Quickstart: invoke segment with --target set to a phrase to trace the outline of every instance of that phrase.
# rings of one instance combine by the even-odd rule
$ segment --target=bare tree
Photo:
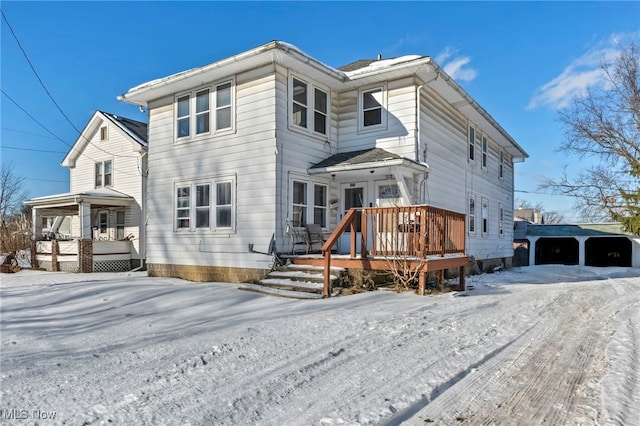
[[[27,217],[27,210],[24,210],[23,202],[26,198],[26,194],[24,190],[24,178],[16,174],[13,162],[3,163],[0,170],[0,229],[1,245],[0,250],[4,253],[30,247],[23,247],[24,243],[24,228],[30,223],[31,217]],[[30,227],[25,228],[30,231]]]
[[[640,73],[640,48],[633,43],[623,49],[612,61],[603,60],[601,65],[602,79],[600,84],[589,89],[582,95],[574,98],[570,106],[560,112],[560,120],[566,128],[566,139],[559,149],[575,153],[582,157],[594,157],[601,163],[584,171],[575,179],[569,178],[566,171],[560,179],[548,179],[542,186],[556,193],[577,197],[577,208],[584,220],[616,220],[622,222],[626,229],[635,234],[640,234]]]

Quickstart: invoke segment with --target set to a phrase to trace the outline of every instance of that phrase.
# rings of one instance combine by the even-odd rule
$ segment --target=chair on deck
[[[319,251],[326,240],[321,226],[317,224],[308,224],[303,227],[295,227],[292,221],[287,221],[287,233],[290,237],[292,246],[292,253],[296,254],[301,252],[301,249],[305,254],[309,254],[312,251]]]
[[[326,240],[321,225],[317,224],[306,224],[307,238],[307,253],[314,251],[320,251]],[[314,245],[317,245],[317,248],[314,248]]]

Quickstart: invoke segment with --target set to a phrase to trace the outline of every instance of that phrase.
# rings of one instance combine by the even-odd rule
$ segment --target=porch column
[[[40,239],[42,236],[42,215],[40,210],[33,206],[32,211],[32,227],[33,235],[34,239]]]
[[[539,237],[531,237],[527,236],[530,242],[529,249],[529,265],[533,267],[536,263],[535,262],[535,256],[537,241]]]
[[[587,237],[576,237],[579,246],[578,248],[579,252],[578,265],[581,266],[585,266],[586,264],[586,241]]]
[[[92,240],[91,218],[90,213],[91,208],[91,204],[86,202],[80,202],[78,208],[79,217],[80,223],[80,240]]]

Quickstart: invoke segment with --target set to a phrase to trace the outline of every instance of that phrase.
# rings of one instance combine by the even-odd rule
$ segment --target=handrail
[[[323,297],[330,297],[331,291],[330,269],[331,265],[331,251],[347,228],[351,226],[351,241],[350,248],[351,258],[356,258],[356,220],[361,214],[361,239],[360,256],[364,259],[367,255],[380,256],[415,256],[421,258],[434,255],[444,256],[448,254],[465,252],[465,238],[466,218],[465,214],[425,205],[412,205],[410,206],[376,207],[363,207],[350,209],[335,228],[321,249],[324,260],[324,278]]]
[[[357,209],[352,207],[342,219],[324,244],[321,249],[324,259],[324,276],[323,297],[326,298],[330,297],[331,291],[331,279],[330,275],[331,253],[333,246],[337,243],[339,238],[345,231],[347,227],[352,224],[356,217]]]

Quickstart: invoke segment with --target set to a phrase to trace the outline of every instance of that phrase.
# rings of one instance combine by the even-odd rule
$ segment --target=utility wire
[[[0,148],[3,149],[9,149],[25,151],[37,152],[50,153],[62,154],[66,154],[67,153],[62,151],[46,150],[41,149],[25,148],[8,146],[2,145]]]
[[[12,35],[30,67],[40,84],[50,99],[59,111],[71,126],[79,133],[81,132],[74,124],[62,109],[53,97],[39,75],[36,70],[28,56],[25,50],[22,46],[13,29],[9,23],[3,11],[0,8],[0,12],[4,21],[8,27]]]
[[[15,129],[3,126],[2,125],[1,129],[7,131],[8,131],[25,134],[45,138],[52,139],[52,137],[50,136],[45,135],[37,133],[24,131],[23,130]]]

